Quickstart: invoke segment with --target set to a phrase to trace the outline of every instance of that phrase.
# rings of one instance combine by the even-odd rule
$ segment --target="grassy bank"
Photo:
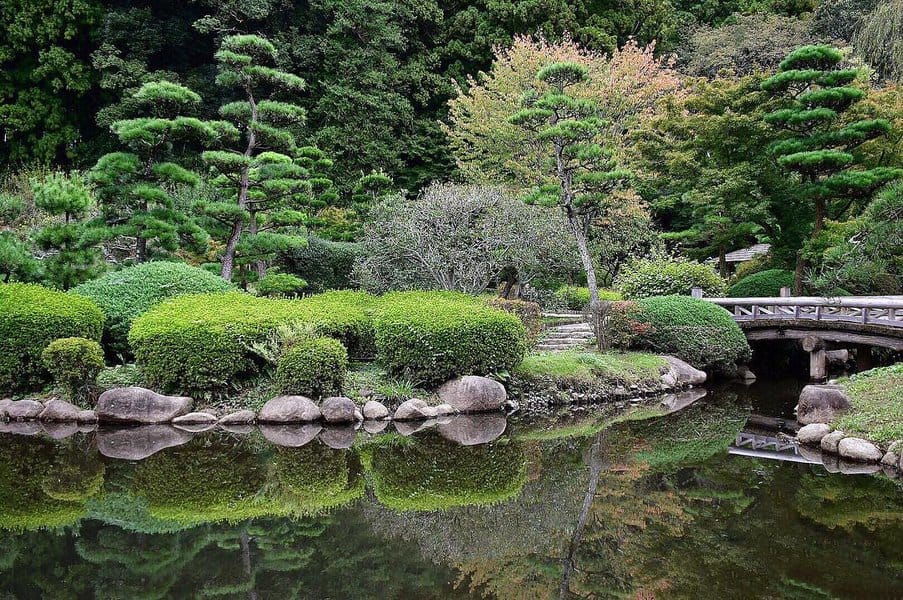
[[[850,435],[855,435],[877,442],[888,442],[903,439],[903,377],[903,363],[887,367],[874,369],[860,373],[840,382],[852,401],[852,410],[836,419],[833,425]]]

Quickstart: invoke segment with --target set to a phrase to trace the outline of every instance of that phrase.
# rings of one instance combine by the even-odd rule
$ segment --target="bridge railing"
[[[903,296],[871,296],[867,297],[838,297],[834,298],[816,297],[744,298],[704,298],[704,300],[717,304],[727,309],[737,321],[792,320],[840,321],[903,328]]]

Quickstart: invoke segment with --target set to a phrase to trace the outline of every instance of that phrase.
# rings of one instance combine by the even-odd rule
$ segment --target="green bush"
[[[255,290],[259,296],[299,296],[303,291],[309,287],[307,281],[303,279],[290,274],[280,273],[274,273],[267,275],[255,284]]]
[[[727,293],[728,297],[742,298],[755,297],[779,297],[782,287],[793,287],[795,276],[792,271],[779,269],[772,269],[752,274],[741,279],[729,288]]]
[[[103,313],[91,300],[30,284],[0,284],[0,391],[29,390],[42,386],[49,381],[49,375],[42,365],[41,354],[49,343],[55,339],[65,337],[81,337],[100,341],[103,325]]]
[[[98,375],[104,368],[104,359],[102,347],[95,341],[78,337],[56,339],[48,345],[42,353],[42,362],[57,384],[65,389],[72,400],[87,395],[95,383]]]
[[[657,296],[680,295],[690,295],[692,288],[701,288],[707,297],[720,297],[724,295],[727,285],[712,266],[692,261],[672,258],[651,258],[635,260],[621,268],[614,286],[623,294],[624,299],[637,299]]]
[[[276,381],[282,393],[306,395],[315,398],[341,393],[348,365],[348,353],[341,343],[333,339],[324,337],[306,340],[293,345],[279,360],[276,375]]]
[[[515,315],[491,308],[478,299],[454,292],[398,292],[385,295],[380,300],[374,323],[378,358],[391,375],[408,378],[416,383],[436,384],[461,375],[482,375],[511,370],[522,360],[526,349],[526,338],[524,325]]]
[[[516,315],[525,326],[528,337],[532,343],[541,333],[543,328],[542,315],[542,310],[538,303],[521,300],[500,298],[493,298],[486,303],[492,308],[498,309]]]
[[[206,270],[181,263],[165,262],[150,262],[115,271],[74,288],[71,292],[91,299],[100,307],[106,316],[103,341],[110,354],[122,357],[129,357],[128,332],[133,320],[156,304],[169,298],[190,294],[213,293],[234,291],[234,286]]]
[[[582,311],[588,308],[590,301],[590,293],[589,288],[585,287],[571,286],[566,286],[559,287],[553,294],[553,303],[554,307],[562,310],[577,311]],[[621,295],[618,291],[601,289],[599,291],[600,300],[605,301],[617,301],[622,299]]]
[[[706,301],[684,296],[665,296],[638,300],[631,315],[631,320],[648,325],[645,331],[638,331],[634,341],[635,345],[655,352],[674,355],[700,369],[719,371],[728,370],[732,364],[748,360],[751,355],[751,350],[743,332],[725,309]]]
[[[355,260],[359,253],[359,244],[353,243],[328,241],[315,237],[309,237],[307,247],[292,249],[280,254],[275,261],[284,271],[304,279],[310,286],[309,291],[317,293],[328,290],[346,289],[353,287],[351,275]]]
[[[258,347],[273,339],[280,327],[294,324],[309,325],[313,332],[340,340],[353,353],[373,346],[372,322],[367,311],[374,300],[370,295],[356,292],[332,292],[300,300],[261,298],[238,292],[224,294],[184,296],[163,302],[134,320],[129,337],[136,359],[149,383],[166,389],[186,392],[226,392],[229,387],[254,374],[265,364],[267,358]]]

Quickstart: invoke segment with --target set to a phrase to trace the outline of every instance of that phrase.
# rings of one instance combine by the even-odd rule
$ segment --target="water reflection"
[[[0,436],[0,596],[16,598],[372,598],[610,598],[899,597],[903,584],[903,503],[900,483],[881,475],[842,476],[820,466],[727,455],[727,450],[746,423],[751,409],[731,390],[720,390],[711,398],[687,405],[680,397],[629,411],[577,409],[542,418],[468,417],[438,422],[411,436],[391,425],[377,432],[299,426],[193,433],[168,427],[104,430],[54,440],[48,434]]]

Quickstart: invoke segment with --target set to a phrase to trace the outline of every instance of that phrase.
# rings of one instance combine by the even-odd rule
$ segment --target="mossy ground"
[[[876,442],[889,442],[903,439],[903,367],[903,363],[887,367],[874,369],[855,375],[841,383],[852,401],[852,410],[835,420],[833,425],[850,435],[860,436]]]
[[[529,379],[540,378],[549,378],[567,383],[588,384],[603,382],[617,385],[634,384],[650,381],[658,381],[661,368],[666,366],[666,361],[656,355],[632,352],[612,352],[602,353],[587,351],[568,351],[566,352],[544,352],[528,355],[515,370],[515,375]]]

